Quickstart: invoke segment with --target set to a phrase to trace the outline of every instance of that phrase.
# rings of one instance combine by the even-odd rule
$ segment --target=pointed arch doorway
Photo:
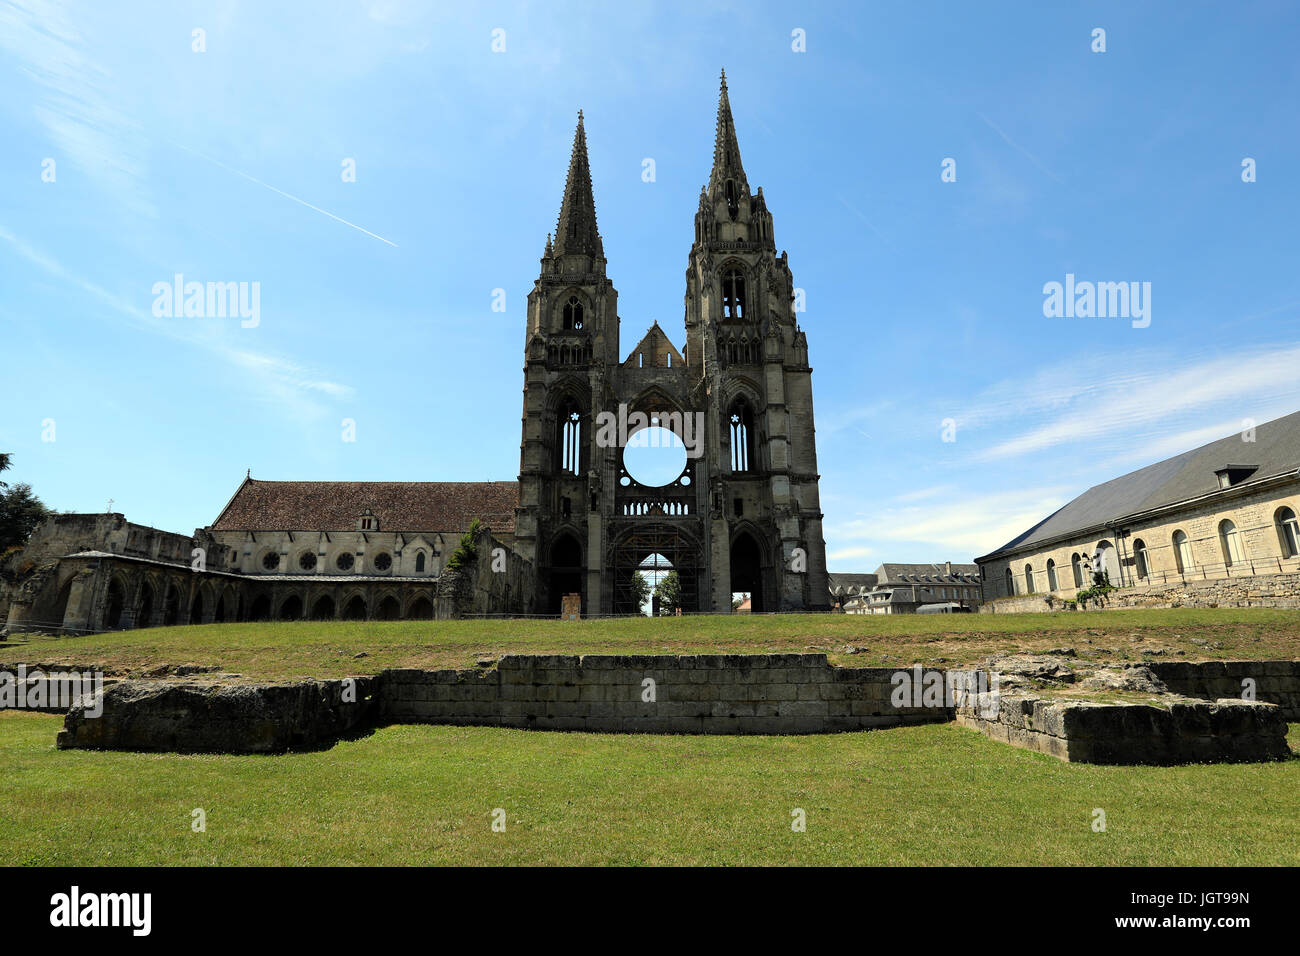
[[[751,612],[757,613],[772,610],[772,596],[768,595],[764,586],[765,563],[763,550],[755,537],[748,531],[742,530],[733,539],[730,551],[731,590],[733,597],[742,594],[749,594]]]
[[[586,609],[583,557],[581,545],[575,535],[566,531],[557,536],[551,546],[550,553],[551,557],[547,599],[548,603],[548,613],[557,616],[561,613],[562,601],[565,594],[576,593],[583,595],[581,603],[584,613]]]

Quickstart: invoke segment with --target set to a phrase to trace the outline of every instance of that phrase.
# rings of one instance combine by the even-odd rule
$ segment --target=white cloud
[[[827,557],[828,562],[848,561],[866,558],[874,554],[875,550],[869,547],[862,546],[856,547],[843,548],[828,552]]]
[[[1038,412],[1060,410],[1059,415],[977,453],[974,461],[994,461],[1032,454],[1059,446],[1092,443],[1094,447],[1150,447],[1152,439],[1170,444],[1176,437],[1161,433],[1184,422],[1199,410],[1222,416],[1227,408],[1234,408],[1235,423],[1224,432],[1229,433],[1260,403],[1294,409],[1300,401],[1300,381],[1294,372],[1300,365],[1300,346],[1248,348],[1173,369],[1157,364],[1153,357],[1135,353],[1124,357],[1125,373],[1097,374],[1096,359],[1087,360],[1081,367],[1060,366],[1038,373],[1018,395],[1004,382],[978,403],[972,417],[989,422],[1017,405],[1024,418],[1036,418]],[[1208,425],[1183,434],[1209,434]],[[1168,453],[1195,448],[1196,441]]]
[[[315,377],[310,370],[285,358],[230,346],[219,338],[221,331],[194,324],[156,318],[152,313],[69,271],[63,265],[0,226],[0,239],[10,244],[21,256],[53,277],[69,284],[96,298],[127,318],[132,326],[208,352],[247,374],[265,401],[299,419],[317,419],[327,410],[313,394],[327,395],[332,398],[347,398],[354,394],[353,387]]]
[[[948,559],[965,561],[996,549],[1061,507],[1075,492],[1063,485],[1036,488],[995,492],[985,495],[966,495],[926,506],[906,505],[875,510],[868,516],[828,527],[827,536],[839,546],[850,547],[864,541],[873,542],[875,551],[881,550],[876,542],[918,544]]]
[[[12,0],[0,6],[0,46],[45,90],[34,106],[34,113],[50,135],[58,160],[65,156],[85,174],[100,181],[115,198],[144,215],[155,216],[157,211],[139,189],[148,171],[138,125],[118,106],[124,99],[111,74],[85,53],[75,20],[61,4],[41,0]]]

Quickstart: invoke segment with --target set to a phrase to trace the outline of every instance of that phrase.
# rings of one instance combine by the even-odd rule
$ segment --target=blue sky
[[[600,228],[619,300],[625,351],[657,320],[681,347],[684,274],[698,195],[711,163],[719,67],[725,67],[747,176],[763,190],[806,306],[830,569],[870,570],[883,561],[966,560],[995,548],[1090,485],[1300,406],[1300,282],[1294,233],[1300,207],[1300,6],[1288,3],[932,3],[812,4],[448,5],[379,0],[351,3],[0,3],[0,337],[4,386],[0,449],[15,453],[12,473],[59,510],[121,510],[132,520],[182,532],[212,522],[246,471],[262,479],[488,480],[517,475],[524,305],[558,211],[577,109],[584,109]],[[1121,318],[1044,318],[1044,285],[1073,273],[1081,280],[1151,282],[1150,327]],[[179,272],[188,280],[260,283],[260,320],[154,317],[152,287]],[[956,160],[956,182],[941,182],[943,159]],[[1094,28],[1106,30],[1106,53],[1092,53]],[[1257,182],[1242,182],[1244,158],[1256,160]],[[342,441],[342,419],[356,421],[356,441]],[[656,181],[642,181],[643,159],[655,159]],[[806,52],[792,51],[793,30],[805,31]],[[343,160],[355,160],[356,182],[342,180]]]

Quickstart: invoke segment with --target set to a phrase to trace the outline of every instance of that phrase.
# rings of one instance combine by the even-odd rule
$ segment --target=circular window
[[[686,468],[687,462],[686,448],[679,437],[669,429],[658,425],[639,430],[629,438],[623,454],[624,469],[641,485],[651,487],[664,486],[676,480]]]
[[[276,552],[270,552],[263,556],[262,563],[264,569],[271,571],[275,570],[279,567],[280,561],[280,555]]]
[[[392,565],[392,556],[386,552],[382,552],[377,554],[374,560],[375,568],[381,571],[386,571],[390,569]]]
[[[317,556],[315,552],[311,551],[301,553],[298,561],[300,568],[305,571],[310,571],[315,569],[317,565]]]
[[[350,552],[344,552],[337,557],[336,562],[336,566],[339,570],[346,571],[351,570],[354,565],[354,555]]]

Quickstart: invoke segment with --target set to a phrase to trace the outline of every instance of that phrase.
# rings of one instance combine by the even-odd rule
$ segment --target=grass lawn
[[[1144,650],[1163,650],[1166,656],[1184,660],[1300,658],[1300,611],[1272,609],[1142,609],[1051,614],[850,616],[846,615],[731,615],[562,622],[550,620],[484,620],[411,622],[251,623],[159,628],[77,637],[30,637],[0,643],[0,662],[99,664],[110,674],[140,673],[161,664],[211,664],[249,679],[323,678],[375,673],[387,667],[473,667],[477,658],[513,652],[558,653],[826,652],[834,662],[854,666],[978,663],[993,653],[1074,647],[1081,657],[1139,661]],[[843,652],[849,645],[867,649],[854,655]]]
[[[1300,865],[1300,758],[1272,764],[1129,768],[1072,765],[996,742],[953,724],[807,737],[712,737],[570,734],[479,728],[392,726],[321,752],[283,756],[178,756],[55,750],[59,716],[0,712],[0,852],[11,865],[192,864],[833,864]],[[807,832],[791,832],[792,808],[807,811]],[[191,832],[191,811],[206,810],[207,832]],[[491,811],[506,809],[506,832],[491,832]],[[1092,832],[1093,808],[1106,810],[1106,832]],[[1300,725],[1291,726],[1290,746],[1300,750]]]
[[[320,752],[273,756],[161,755],[55,750],[61,716],[0,711],[0,851],[10,863],[47,864],[938,864],[1195,865],[1300,864],[1300,757],[1277,763],[1163,768],[1072,765],[999,743],[953,724],[804,737],[599,735],[413,725],[391,726]],[[558,653],[825,652],[837,663],[862,666],[977,662],[994,653],[1074,647],[1081,658],[1139,660],[1144,650],[1163,650],[1162,660],[1300,658],[1300,612],[1264,609],[1105,611],[1072,614],[866,617],[835,615],[728,616],[631,620],[276,623],[161,628],[73,638],[31,637],[0,645],[0,661],[98,665],[112,674],[141,674],[162,664],[211,664],[253,680],[371,674],[392,666],[471,667],[479,657],[515,652]],[[490,813],[499,806],[508,813],[505,833],[493,833]],[[807,812],[807,832],[790,830],[794,807]],[[191,832],[193,809],[206,810],[207,832]],[[1106,811],[1106,832],[1091,830],[1095,807]],[[1290,746],[1300,752],[1300,725],[1291,725]]]

